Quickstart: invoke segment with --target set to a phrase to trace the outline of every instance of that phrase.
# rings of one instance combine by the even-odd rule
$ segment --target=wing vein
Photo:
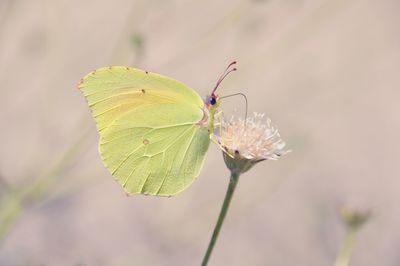
[[[174,163],[172,164],[171,165],[170,170],[169,168],[168,172],[164,175],[163,180],[159,188],[156,193],[156,195],[158,195],[162,188],[164,184],[166,179],[167,179],[167,173],[169,173],[170,172],[175,162],[175,160],[173,160]],[[187,154],[188,149],[192,142],[194,138],[194,134],[197,132],[195,131],[194,130],[190,141],[189,144],[186,149],[184,153],[183,160],[186,156],[186,152]],[[173,145],[171,145],[164,151],[166,151]],[[175,154],[174,159],[175,159],[177,154]],[[184,187],[185,185],[185,180],[184,182]],[[183,137],[183,133],[181,136]]]
[[[145,133],[145,135],[154,132],[154,130],[161,129],[169,128],[180,127],[189,125],[193,125],[193,122],[189,123],[178,124],[169,126],[154,127],[150,126],[141,126],[129,128],[127,128],[117,131],[114,132],[115,134],[118,133],[128,130],[137,129],[150,129],[149,131]],[[105,141],[100,144],[102,145],[107,144],[116,140],[129,136],[131,133],[127,134],[125,134],[121,136],[116,137],[110,140]]]

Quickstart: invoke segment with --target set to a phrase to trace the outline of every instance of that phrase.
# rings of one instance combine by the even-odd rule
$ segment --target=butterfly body
[[[85,76],[81,81],[78,86],[83,93],[92,112],[100,135],[99,149],[104,165],[128,194],[145,194],[161,196],[171,196],[183,190],[190,185],[200,172],[210,141],[210,136],[214,128],[214,117],[216,109],[219,104],[219,98],[213,93],[204,100],[192,89],[179,81],[161,75],[138,69],[119,66],[112,66],[98,69]]]

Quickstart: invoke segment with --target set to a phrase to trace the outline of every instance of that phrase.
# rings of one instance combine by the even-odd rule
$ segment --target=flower
[[[271,120],[267,118],[266,119],[264,114],[254,113],[254,115],[245,119],[240,118],[236,120],[232,117],[229,121],[222,119],[219,135],[215,136],[217,141],[224,153],[224,158],[227,165],[230,170],[242,173],[250,169],[255,164],[261,161],[268,160],[276,160],[290,151],[285,149],[285,143],[281,138],[278,132],[278,130],[271,125]]]

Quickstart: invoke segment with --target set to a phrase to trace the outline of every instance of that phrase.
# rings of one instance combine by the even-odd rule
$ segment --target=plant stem
[[[222,207],[216,224],[210,241],[206,252],[202,262],[201,266],[206,266],[208,263],[209,259],[214,247],[216,242],[225,217],[229,206],[233,195],[237,184],[239,179],[240,174],[239,173],[231,172],[230,181],[228,187]]]
[[[334,266],[348,266],[349,264],[353,249],[356,232],[356,230],[351,228],[349,228],[346,233],[346,236],[344,241],[341,247],[335,262]]]
[[[14,224],[18,219],[26,207],[27,203],[31,204],[39,202],[46,194],[49,191],[65,169],[73,161],[84,145],[84,143],[88,141],[90,130],[86,130],[71,145],[54,165],[44,175],[37,178],[30,184],[26,187],[11,189],[2,197],[0,197],[0,245]]]

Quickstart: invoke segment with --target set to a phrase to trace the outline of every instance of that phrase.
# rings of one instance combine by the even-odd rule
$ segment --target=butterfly
[[[215,126],[215,116],[220,103],[220,98],[215,92],[219,84],[228,74],[237,69],[231,67],[237,62],[232,62],[218,81],[212,92],[203,100],[201,96],[190,87],[181,82],[165,76],[139,69],[121,66],[115,66],[99,68],[82,78],[78,85],[86,99],[95,121],[100,136],[99,145],[99,152],[106,167],[112,175],[128,194],[140,194],[160,196],[171,196],[186,189],[199,174],[205,158]]]

